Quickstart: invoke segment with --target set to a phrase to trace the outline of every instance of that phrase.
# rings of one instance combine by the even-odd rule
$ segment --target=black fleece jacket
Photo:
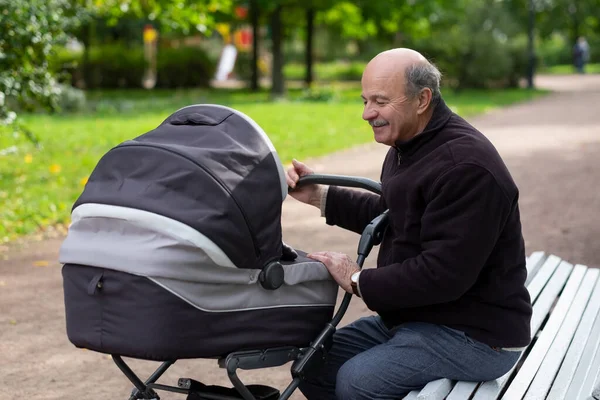
[[[445,325],[462,331],[477,340],[497,347],[521,347],[529,344],[532,309],[529,295],[524,284],[526,279],[525,254],[518,204],[518,190],[507,168],[491,142],[481,133],[449,109],[442,100],[435,107],[433,115],[424,132],[389,150],[384,162],[381,177],[383,196],[331,186],[328,192],[325,213],[327,223],[360,233],[369,222],[383,211],[389,208],[390,224],[380,248],[376,268],[362,270],[359,283],[362,296],[368,308],[378,313],[389,327],[416,321]]]

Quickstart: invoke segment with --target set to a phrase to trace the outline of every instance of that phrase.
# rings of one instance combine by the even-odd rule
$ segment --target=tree
[[[91,2],[90,0],[78,0],[86,3],[99,16],[108,17],[110,21],[114,22],[126,16],[132,16],[155,22],[165,31],[175,31],[188,34],[194,31],[207,32],[212,29],[216,16],[223,14],[231,14],[232,10],[233,0],[148,0],[138,1],[108,0]]]
[[[30,110],[36,107],[42,107],[48,110],[58,110],[57,98],[60,93],[56,78],[48,70],[48,58],[56,45],[64,43],[67,38],[66,33],[82,18],[81,9],[67,0],[0,0],[0,51],[0,126],[8,126],[16,132],[24,132],[32,141],[36,142],[35,137],[18,122],[17,115],[18,110]]]

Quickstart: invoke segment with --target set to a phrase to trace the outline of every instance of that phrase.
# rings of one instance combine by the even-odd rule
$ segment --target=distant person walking
[[[583,74],[585,73],[585,65],[589,60],[590,56],[590,52],[589,45],[587,41],[584,37],[579,37],[573,49],[573,57],[574,65],[578,73]]]

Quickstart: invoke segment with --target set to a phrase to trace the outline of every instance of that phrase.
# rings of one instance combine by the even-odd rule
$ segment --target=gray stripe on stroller
[[[264,290],[257,281],[261,270],[232,268],[233,264],[221,250],[202,234],[179,222],[157,214],[131,208],[97,204],[86,204],[75,208],[69,235],[61,248],[60,263],[78,264],[111,269],[149,278],[167,290],[200,310],[211,312],[230,312],[268,308],[307,306],[335,306],[337,286],[322,263],[301,256],[290,265],[283,265],[285,286],[275,291]]]

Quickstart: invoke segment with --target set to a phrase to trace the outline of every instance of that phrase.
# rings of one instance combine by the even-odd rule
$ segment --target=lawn
[[[553,74],[563,75],[570,74],[575,74],[576,72],[573,66],[568,64],[566,65],[557,65],[549,67],[544,68],[540,70],[540,73]],[[600,74],[600,64],[589,64],[585,66],[585,72],[591,74]]]
[[[302,160],[373,140],[369,125],[361,120],[362,107],[359,87],[319,88],[307,95],[300,90],[291,91],[288,100],[271,102],[267,92],[252,93],[240,90],[133,91],[94,92],[87,95],[90,111],[68,115],[23,115],[23,123],[38,136],[42,145],[39,149],[23,139],[0,132],[0,150],[17,147],[15,151],[0,156],[0,242],[7,242],[21,236],[68,223],[71,206],[81,192],[89,175],[101,156],[112,147],[123,141],[137,136],[154,128],[167,116],[182,106],[198,103],[215,103],[231,106],[249,115],[267,132],[283,161],[288,162],[294,157]],[[447,102],[457,112],[466,117],[485,112],[494,108],[539,96],[542,91],[507,90],[503,91],[466,91],[459,94],[444,93]]]

